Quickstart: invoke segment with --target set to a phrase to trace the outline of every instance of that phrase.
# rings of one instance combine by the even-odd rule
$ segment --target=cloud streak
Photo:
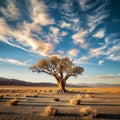
[[[11,20],[19,19],[20,14],[18,9],[14,1],[11,1],[7,0],[6,2],[8,3],[6,8],[4,7],[0,7],[0,10],[5,17]]]
[[[29,66],[29,64],[27,64],[31,61],[27,61],[23,62],[15,59],[5,58],[6,59],[0,58],[0,62],[13,64],[15,65],[22,66]]]
[[[49,56],[53,54],[57,54],[65,56],[66,55],[70,56],[71,58],[75,58],[77,55],[76,63],[88,63],[93,58],[97,60],[96,64],[102,65],[107,59],[114,61],[120,61],[119,44],[119,39],[112,36],[107,33],[106,27],[103,26],[104,21],[109,17],[109,9],[107,9],[108,5],[110,4],[109,1],[103,0],[93,1],[89,2],[88,0],[78,0],[72,1],[68,0],[68,1],[64,0],[58,4],[56,1],[52,1],[50,4],[44,1],[34,0],[35,1],[29,0],[25,3],[26,9],[29,17],[25,18],[26,16],[22,15],[19,6],[13,1],[8,1],[5,3],[6,7],[0,7],[0,14],[1,12],[0,21],[0,41],[1,41],[13,47],[15,47],[30,53],[34,53],[41,56]],[[74,4],[77,4],[77,8],[75,8]],[[9,18],[13,22],[10,24]],[[66,42],[68,46],[66,48]],[[64,46],[64,50],[62,49]]]

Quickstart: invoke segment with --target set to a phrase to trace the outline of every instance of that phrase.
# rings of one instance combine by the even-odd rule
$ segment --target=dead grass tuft
[[[16,105],[20,102],[19,101],[18,99],[14,99],[7,101],[6,105],[9,106]]]
[[[58,111],[57,109],[52,106],[48,106],[46,107],[44,112],[39,115],[43,116],[53,116],[57,115]]]
[[[71,99],[70,102],[71,105],[80,105],[81,101],[81,99]]]
[[[97,113],[95,109],[89,106],[84,106],[86,107],[82,107],[79,112],[81,117],[85,117],[89,119],[87,120],[93,119],[96,115]]]
[[[3,98],[5,96],[2,94],[0,94],[0,98]]]

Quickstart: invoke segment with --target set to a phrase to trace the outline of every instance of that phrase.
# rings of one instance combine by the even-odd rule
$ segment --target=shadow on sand
[[[105,114],[101,113],[103,114],[98,114],[96,118],[99,119],[103,119],[112,120],[110,119],[116,120],[120,120],[120,114]]]

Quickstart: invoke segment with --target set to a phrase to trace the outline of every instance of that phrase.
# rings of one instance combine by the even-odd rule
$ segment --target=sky
[[[55,82],[54,78],[50,76],[43,73],[40,74],[31,72],[29,69],[30,66],[37,63],[41,59],[50,57],[52,55],[56,55],[60,57],[68,57],[73,61],[75,65],[80,66],[84,68],[84,72],[76,78],[70,78],[67,83],[101,83],[120,84],[120,6],[120,0],[0,0],[0,77],[13,78],[33,82]]]

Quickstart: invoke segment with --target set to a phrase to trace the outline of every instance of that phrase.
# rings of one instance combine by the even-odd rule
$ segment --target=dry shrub
[[[60,101],[60,99],[58,98],[53,98],[54,101]]]
[[[30,97],[30,95],[26,94],[25,93],[24,97]]]
[[[46,107],[44,112],[39,115],[43,116],[53,116],[57,115],[58,111],[57,109],[52,106],[48,106]]]
[[[2,94],[0,94],[0,98],[3,98],[5,96]]]
[[[33,94],[32,97],[38,97],[38,95],[37,94]]]
[[[81,99],[71,99],[70,102],[71,105],[80,105],[81,101]]]
[[[6,105],[9,106],[16,105],[20,102],[19,101],[18,99],[14,99],[7,101]]]
[[[82,107],[79,112],[80,112],[80,116],[83,117],[84,117],[88,120],[89,120],[93,119],[96,115],[97,113],[95,109],[89,106],[84,106],[86,107]]]

